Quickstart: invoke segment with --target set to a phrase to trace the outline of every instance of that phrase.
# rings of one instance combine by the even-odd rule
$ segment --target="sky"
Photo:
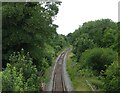
[[[120,0],[59,0],[63,2],[62,3],[60,7],[59,8],[59,13],[58,13],[55,21],[53,22],[59,26],[57,29],[57,33],[59,34],[68,35],[66,34],[71,33],[75,31],[75,29],[77,29],[80,25],[81,27],[84,22],[93,21],[99,19],[104,19],[108,18],[114,21],[114,22],[118,22],[118,3]]]

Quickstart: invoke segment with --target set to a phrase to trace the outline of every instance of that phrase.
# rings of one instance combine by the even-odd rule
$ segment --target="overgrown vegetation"
[[[104,19],[86,22],[72,33],[71,33],[66,36],[57,34],[56,30],[58,26],[55,24],[53,22],[59,10],[58,8],[61,2],[43,2],[39,3],[27,2],[16,2],[12,3],[4,2],[2,5],[2,66],[3,70],[0,74],[0,76],[3,75],[3,91],[40,91],[40,87],[41,83],[45,81],[44,77],[48,75],[48,67],[52,66],[53,62],[56,57],[58,52],[65,48],[70,43],[73,48],[73,56],[69,57],[68,64],[68,71],[76,91],[77,90],[82,90],[90,91],[91,90],[89,86],[85,84],[87,79],[95,90],[119,91],[120,91],[120,74],[119,59],[120,55],[119,54],[120,50],[118,46],[120,45],[119,41],[119,32],[118,28],[120,27],[119,23],[116,23],[109,19]]]
[[[64,35],[61,35],[57,34],[56,30],[58,26],[56,24],[52,24],[59,10],[58,8],[61,3],[62,2],[43,2],[39,3],[31,2],[16,2],[12,3],[8,2],[3,2],[5,3],[2,3],[2,49],[2,64],[3,72],[2,70],[3,78],[3,91],[39,91],[41,83],[44,82],[42,79],[46,71],[52,64],[57,55],[58,52],[65,48],[68,44]],[[24,50],[24,55],[22,52],[21,54],[21,49]],[[29,58],[28,56],[29,53]]]
[[[85,23],[74,32],[67,35],[67,38],[69,42],[73,45],[73,51],[71,51],[75,54],[70,58],[72,61],[72,67],[68,62],[68,71],[73,82],[74,85],[76,78],[79,79],[76,81],[83,81],[88,80],[93,88],[95,89],[93,90],[97,90],[116,91],[120,91],[119,84],[120,86],[120,73],[120,68],[118,64],[119,59],[118,58],[119,54],[118,39],[118,30],[117,28],[118,24],[109,19],[103,19],[99,20],[91,21]],[[83,86],[80,84],[76,85],[73,87]],[[75,65],[75,70],[72,70],[74,65]],[[83,77],[84,79],[84,80],[82,79]],[[88,90],[83,90],[86,91]],[[77,88],[76,90],[78,90]],[[89,79],[90,78],[92,79]]]
[[[82,54],[80,62],[81,64],[81,68],[85,68],[83,69],[87,68],[85,69],[90,69],[96,72],[96,74],[100,74],[101,71],[105,71],[108,66],[109,65],[114,62],[117,58],[117,53],[111,49],[107,48],[95,48],[87,50],[83,53]]]
[[[39,87],[38,89],[40,82],[40,78],[38,76],[38,70],[37,70],[35,65],[33,65],[32,58],[30,58],[29,53],[25,54],[24,55],[24,50],[21,50],[20,54],[19,51],[16,55],[14,52],[14,54],[10,56],[9,61],[10,59],[11,64],[8,63],[6,68],[3,72],[3,76],[2,85],[3,91],[7,91],[5,90],[10,91],[38,91]]]

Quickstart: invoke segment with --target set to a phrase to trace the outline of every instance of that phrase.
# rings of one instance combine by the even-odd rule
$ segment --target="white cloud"
[[[55,23],[60,26],[59,27],[57,30],[58,33],[60,34],[64,34],[66,35],[71,32],[75,31],[75,29],[76,29],[85,22],[89,21],[94,20],[105,18],[108,18],[116,22],[117,22],[118,18],[118,1],[120,0],[60,0],[62,1],[62,5],[58,8],[60,9],[58,14],[57,17],[57,18],[54,23]]]

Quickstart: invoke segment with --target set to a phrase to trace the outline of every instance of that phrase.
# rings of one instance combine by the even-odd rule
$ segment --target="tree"
[[[79,27],[79,28],[75,30],[76,31],[72,33],[72,36],[71,34],[73,41],[72,39],[73,42],[70,44],[74,44],[74,41],[77,39],[75,38],[80,38],[80,35],[84,34],[88,34],[89,38],[92,39],[95,44],[97,44],[98,47],[104,47],[103,44],[102,39],[104,35],[104,33],[110,29],[114,30],[116,33],[117,29],[117,24],[111,20],[109,19],[99,19],[101,20],[90,21],[83,23],[83,25]]]
[[[80,37],[76,39],[75,43],[73,44],[75,44],[74,47],[73,52],[76,56],[77,60],[78,63],[80,60],[81,54],[86,50],[90,48],[94,48],[95,46],[94,41],[93,43],[93,39],[92,41],[87,34],[83,34],[81,35],[80,36]]]
[[[105,31],[102,39],[103,45],[101,46],[106,47],[110,47],[117,50],[118,38],[117,30],[110,29],[106,29],[106,31]]]
[[[53,17],[58,13],[58,5],[61,4],[56,2],[54,3],[36,3],[30,2],[20,3],[16,2],[18,3],[4,3],[2,7],[3,9],[3,26],[2,24],[3,34],[2,40],[3,46],[3,60],[2,58],[3,63],[3,67],[6,67],[6,65],[9,61],[8,59],[10,54],[13,52],[16,52],[21,50],[21,48],[24,48],[26,52],[29,52],[31,57],[33,58],[33,62],[37,67],[40,71],[43,63],[43,61],[45,57],[44,47],[46,42],[47,44],[56,32],[56,28],[57,26],[52,23],[54,19]]]

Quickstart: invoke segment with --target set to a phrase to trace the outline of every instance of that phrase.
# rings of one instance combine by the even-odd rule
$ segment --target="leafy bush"
[[[113,62],[106,70],[104,74],[106,74],[106,77],[103,79],[104,83],[104,89],[108,91],[120,91],[120,85],[119,87],[120,83],[120,66],[119,66],[117,61],[115,62]]]
[[[3,79],[2,84],[3,82],[2,86],[3,84],[3,91],[23,91],[24,82],[23,81],[23,77],[22,73],[18,72],[17,71],[16,67],[14,67],[9,64],[7,64],[7,68],[6,69],[3,73]]]
[[[79,39],[76,40],[75,43],[74,47],[73,52],[76,56],[77,60],[77,62],[79,62],[81,55],[85,50],[93,48],[97,45],[95,44],[94,44],[93,40],[89,38],[90,37],[86,34],[82,34]]]
[[[55,50],[51,45],[45,44],[46,45],[45,48],[45,58],[46,58],[49,65],[51,66],[52,64],[53,59],[55,56]]]
[[[3,81],[2,79],[3,87],[3,91],[38,91],[39,81],[39,77],[37,75],[37,70],[35,66],[33,65],[32,64],[32,60],[29,56],[29,54],[28,52],[26,56],[24,53],[24,50],[21,50],[20,54],[19,51],[16,55],[15,53],[11,55],[9,59],[11,63],[12,64],[7,64],[7,66],[5,70],[3,72]]]
[[[106,29],[103,36],[102,40],[103,44],[102,46],[105,47],[112,47],[114,50],[115,46],[117,49],[116,45],[118,40],[118,35],[117,30],[110,29]]]
[[[87,50],[83,53],[82,52],[81,61],[81,66],[87,68],[91,69],[95,71],[99,74],[102,69],[104,71],[108,65],[110,65],[113,61],[117,59],[117,53],[112,50],[113,49],[105,48],[96,48]]]

